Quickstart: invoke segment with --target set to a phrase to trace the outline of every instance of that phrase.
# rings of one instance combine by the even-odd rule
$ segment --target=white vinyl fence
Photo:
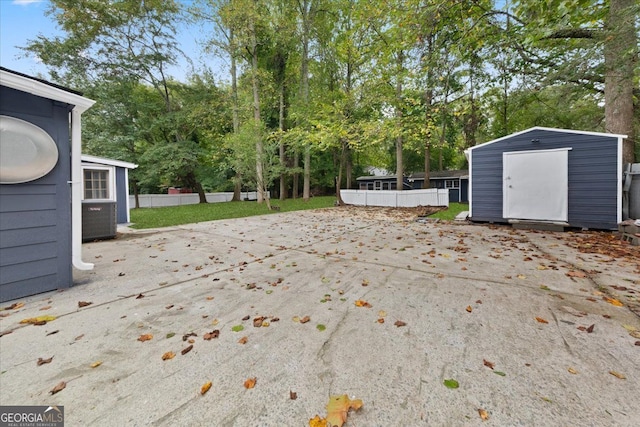
[[[449,206],[449,189],[421,189],[419,190],[393,191],[387,190],[341,190],[341,197],[346,204],[362,206],[404,207],[431,206]]]
[[[184,193],[180,194],[143,194],[139,195],[140,208],[155,207],[161,207],[194,204],[199,204],[199,197],[197,193]],[[207,202],[211,203],[232,201],[233,192],[219,192],[217,193],[206,193]],[[257,191],[241,192],[241,200],[257,200]],[[129,201],[131,207],[135,207],[135,197],[130,194]]]

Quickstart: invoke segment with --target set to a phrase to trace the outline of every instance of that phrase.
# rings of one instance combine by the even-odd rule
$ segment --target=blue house
[[[81,202],[82,196],[81,143],[81,114],[93,105],[93,101],[72,90],[51,83],[0,67],[0,129],[2,133],[0,140],[0,301],[6,301],[43,292],[70,287],[72,283],[72,266],[84,270],[93,268],[93,264],[83,262],[81,257],[82,243]]]
[[[626,136],[622,135],[550,128],[536,127],[510,135],[471,148],[466,151],[470,167],[470,220],[483,222],[516,223],[534,222],[555,224],[560,226],[601,229],[615,229],[622,218],[622,141]]]

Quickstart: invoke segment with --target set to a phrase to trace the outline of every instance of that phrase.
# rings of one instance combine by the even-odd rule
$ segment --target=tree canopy
[[[465,167],[464,149],[535,125],[627,134],[624,162],[639,158],[640,102],[638,52],[640,4],[633,0],[510,1],[472,0],[395,0],[381,3],[368,0],[198,0],[187,4],[173,0],[51,0],[48,13],[64,33],[58,37],[39,36],[23,48],[38,55],[51,71],[51,80],[83,90],[98,103],[87,113],[84,149],[87,153],[108,156],[140,164],[132,176],[136,191],[157,192],[172,186],[185,186],[199,192],[204,202],[204,191],[257,188],[264,197],[267,189],[279,197],[307,197],[331,190],[337,181],[342,188],[353,187],[356,176],[375,166],[398,174]],[[228,79],[214,79],[205,59],[185,58],[177,43],[180,24],[198,26],[202,34],[202,52],[210,58],[217,55],[229,64]],[[166,73],[168,64],[185,63],[192,67],[189,80],[179,82]]]

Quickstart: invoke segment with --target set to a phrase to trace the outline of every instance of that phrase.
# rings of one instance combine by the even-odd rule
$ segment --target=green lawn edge
[[[138,229],[160,228],[215,220],[239,218],[285,212],[333,207],[336,200],[334,196],[323,196],[321,197],[314,197],[305,202],[301,199],[271,200],[272,206],[277,206],[279,210],[268,210],[265,203],[258,203],[254,201],[225,202],[149,208],[137,208],[130,211],[131,228]]]

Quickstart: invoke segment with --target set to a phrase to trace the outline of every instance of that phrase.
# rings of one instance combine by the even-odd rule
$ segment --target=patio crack
[[[349,313],[348,308],[342,315],[334,328],[332,328],[328,336],[323,343],[317,353],[317,357],[322,363],[324,367],[323,371],[317,375],[323,381],[328,378],[328,382],[329,390],[332,390],[333,386],[333,380],[334,374],[332,366],[332,355],[330,348],[335,335],[339,332],[343,324]]]

